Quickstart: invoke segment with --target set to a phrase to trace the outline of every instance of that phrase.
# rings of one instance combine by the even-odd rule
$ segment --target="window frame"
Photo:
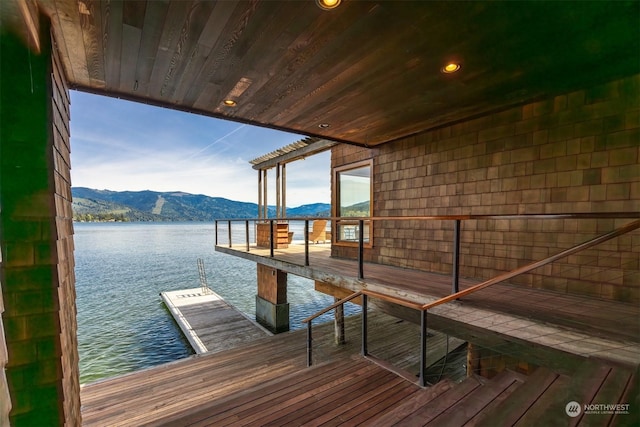
[[[373,202],[373,167],[374,169],[373,158],[343,165],[333,168],[333,192],[334,196],[333,211],[333,216],[336,217],[340,216],[340,174],[346,171],[357,169],[365,167],[369,167],[369,217],[372,217],[374,209]],[[343,246],[358,247],[359,243],[357,240],[355,241],[339,240],[340,226],[338,219],[332,225],[332,244],[339,246]],[[373,221],[368,221],[369,240],[364,242],[364,247],[369,248],[373,247]]]

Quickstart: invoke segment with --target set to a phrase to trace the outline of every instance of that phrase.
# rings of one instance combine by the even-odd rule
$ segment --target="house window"
[[[335,178],[337,199],[336,208],[336,216],[343,217],[352,217],[357,218],[370,217],[372,213],[372,184],[371,180],[372,172],[372,160],[367,160],[335,169]],[[358,243],[359,237],[359,224],[357,220],[342,220],[337,222],[336,233],[336,243]],[[364,235],[364,242],[370,246],[371,225],[370,221],[365,221],[363,229]]]

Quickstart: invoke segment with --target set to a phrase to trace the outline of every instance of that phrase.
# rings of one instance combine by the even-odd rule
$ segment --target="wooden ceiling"
[[[151,0],[147,1],[35,0],[52,20],[70,86],[74,88],[334,140],[371,146],[541,97],[565,92],[640,72],[640,2],[636,1],[495,2],[429,1],[344,1],[338,9],[324,12],[311,1],[213,1]],[[460,71],[449,76],[439,69],[451,59],[463,65]],[[235,108],[223,105],[225,98],[237,102]]]

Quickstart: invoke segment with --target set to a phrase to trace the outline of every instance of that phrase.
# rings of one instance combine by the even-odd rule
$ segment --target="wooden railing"
[[[425,372],[426,367],[427,311],[432,308],[464,297],[488,287],[512,278],[560,259],[577,253],[609,240],[640,228],[640,220],[636,220],[612,231],[545,258],[539,261],[533,262],[497,276],[462,291],[458,291],[429,303],[421,304],[408,300],[364,289],[356,292],[308,317],[301,322],[307,324],[308,337],[307,344],[308,353],[307,358],[308,367],[312,365],[312,321],[319,316],[357,297],[362,295],[362,355],[367,357],[367,298],[371,297],[420,311],[421,315],[421,339],[419,384],[423,387],[427,386]]]
[[[359,229],[357,247],[357,263],[358,269],[357,276],[360,280],[365,278],[364,255],[365,242],[363,232],[365,223],[373,223],[381,221],[453,221],[452,267],[451,271],[452,277],[451,286],[453,295],[459,291],[459,271],[460,267],[461,223],[468,220],[509,220],[532,219],[548,220],[569,219],[617,219],[640,218],[640,212],[606,212],[602,213],[569,213],[547,214],[497,215],[459,215],[437,216],[396,216],[374,217],[297,217],[262,219],[221,219],[215,221],[215,245],[219,246],[219,223],[227,223],[228,231],[228,248],[233,247],[232,234],[232,222],[243,222],[245,226],[245,232],[244,245],[247,252],[251,251],[250,238],[250,223],[260,223],[269,222],[271,234],[269,257],[275,257],[274,235],[273,230],[276,223],[284,221],[304,221],[305,267],[310,265],[309,250],[309,222],[316,219],[329,220],[332,224],[332,230],[338,230],[337,224],[356,224]],[[523,272],[514,270],[516,276]],[[534,266],[530,269],[538,268]]]
[[[312,357],[312,324],[313,320],[322,315],[362,295],[362,291],[358,291],[346,297],[304,319],[300,322],[307,324],[307,366],[311,366],[313,362]]]

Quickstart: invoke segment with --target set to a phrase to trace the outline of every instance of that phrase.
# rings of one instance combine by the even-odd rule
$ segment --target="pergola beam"
[[[253,169],[258,170],[265,170],[273,168],[279,164],[283,164],[302,159],[306,157],[320,153],[329,149],[339,143],[334,141],[323,139],[321,139],[314,142],[312,141],[305,145],[304,141],[299,141],[299,147],[294,146],[298,143],[292,144],[289,146],[265,155],[251,161]],[[290,146],[291,150],[284,150]]]

